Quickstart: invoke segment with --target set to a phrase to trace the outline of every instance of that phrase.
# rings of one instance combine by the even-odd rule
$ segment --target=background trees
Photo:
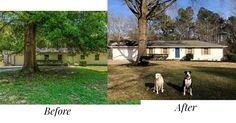
[[[5,50],[24,51],[24,64],[21,72],[33,73],[39,71],[36,61],[36,47],[46,47],[63,48],[67,47],[74,51],[78,51],[86,53],[89,51],[106,51],[106,43],[107,37],[106,28],[107,21],[105,12],[0,12],[0,51]]]

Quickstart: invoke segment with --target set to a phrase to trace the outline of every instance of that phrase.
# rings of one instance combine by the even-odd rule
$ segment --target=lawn
[[[223,100],[236,99],[236,63],[220,62],[196,62],[174,61],[157,61],[148,66],[135,66],[127,64],[119,65],[110,65],[108,68],[109,73],[108,92],[108,98],[112,100],[132,100],[136,99],[143,100],[154,100],[158,99],[163,100],[173,100],[171,99],[180,100],[190,99],[197,100]],[[164,89],[165,87],[165,93],[157,95],[151,91],[147,91],[145,87],[145,83],[154,83],[154,74],[158,72],[162,74],[164,78],[165,82]],[[185,70],[189,70],[192,71],[193,89],[193,96],[182,96],[181,88]]]
[[[19,74],[19,71],[15,71],[1,72],[0,75],[0,104],[128,104],[138,104],[140,101],[109,101],[107,98],[107,66],[89,66],[87,67],[40,67],[41,72],[36,74],[26,75]]]

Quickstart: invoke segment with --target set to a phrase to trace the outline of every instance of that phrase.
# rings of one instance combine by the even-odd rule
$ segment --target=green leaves
[[[0,30],[6,23],[6,25],[2,31],[0,31],[0,51],[6,49],[11,50],[15,50],[20,47],[23,48],[23,42],[25,30],[25,25],[28,23],[33,22],[37,24],[36,31],[36,37],[37,47],[42,48],[48,47],[53,48],[79,48],[81,52],[87,53],[92,52],[102,51],[106,51],[107,23],[107,12],[68,12],[64,11],[44,12],[36,11],[38,12],[0,12]],[[6,46],[6,42],[12,45],[7,44]],[[10,23],[8,22],[13,21]]]

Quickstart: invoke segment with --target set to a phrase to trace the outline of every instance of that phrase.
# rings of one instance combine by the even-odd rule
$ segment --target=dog
[[[183,94],[185,97],[186,93],[188,93],[192,96],[193,95],[192,90],[192,84],[191,73],[193,72],[189,71],[184,71],[185,77],[184,77],[182,89],[183,89]]]
[[[154,91],[156,91],[156,95],[157,93],[158,95],[160,90],[163,94],[164,90],[164,80],[161,74],[160,73],[156,73],[155,76],[155,80]]]

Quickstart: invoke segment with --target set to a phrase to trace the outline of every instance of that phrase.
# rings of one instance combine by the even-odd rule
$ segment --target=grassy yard
[[[19,71],[15,71],[1,72],[0,75],[0,104],[127,104],[125,103],[132,104],[138,104],[140,101],[108,101],[107,96],[107,67],[103,66],[89,66],[87,67],[41,67],[41,72],[36,74],[28,75],[23,75],[19,74]]]
[[[108,94],[108,98],[112,100],[126,100],[141,99],[152,100],[157,99],[166,100],[170,100],[174,99],[179,100],[191,99],[196,100],[223,100],[236,99],[236,63],[218,62],[191,62],[169,61],[158,61],[149,66],[141,67],[143,66],[121,65],[110,65],[108,68],[109,73]],[[157,95],[151,91],[147,91],[144,85],[146,83],[154,83],[154,74],[158,72],[162,74],[164,78],[165,82],[164,86],[165,92],[162,94]],[[193,90],[193,96],[182,96],[181,88],[185,70],[192,70]]]

